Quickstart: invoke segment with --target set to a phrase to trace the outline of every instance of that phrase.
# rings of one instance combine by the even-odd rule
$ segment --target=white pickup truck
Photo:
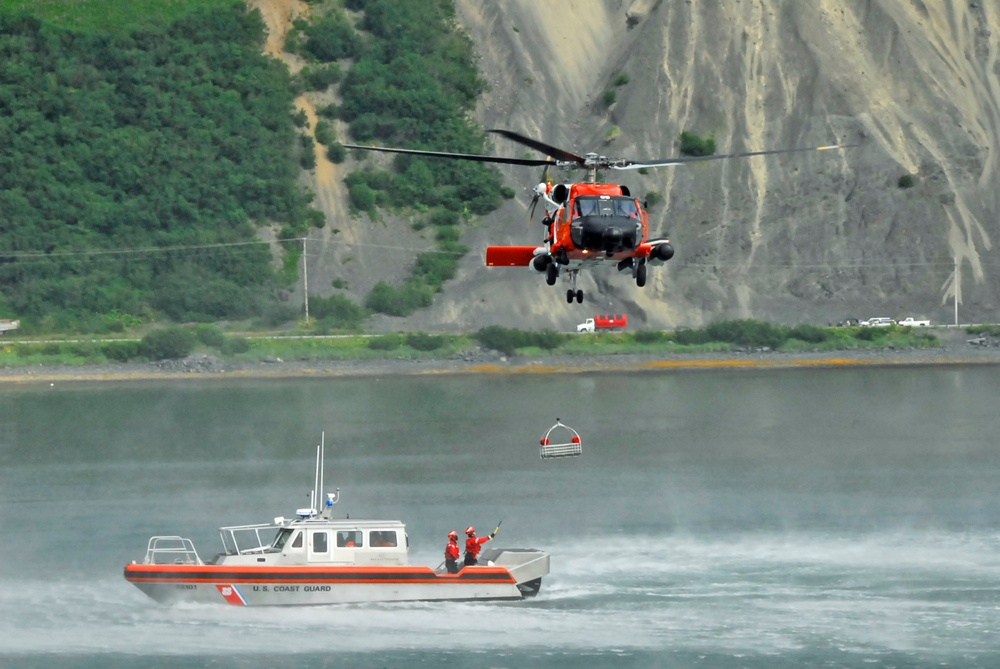
[[[860,327],[888,327],[896,324],[893,319],[886,317],[874,317],[859,323]]]
[[[908,317],[904,319],[897,322],[899,326],[926,327],[930,326],[930,320],[917,320],[912,317]]]

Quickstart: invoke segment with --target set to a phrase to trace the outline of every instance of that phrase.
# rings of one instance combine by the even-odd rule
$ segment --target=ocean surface
[[[233,380],[47,384],[0,387],[0,663],[1,667],[539,667],[874,668],[1000,667],[1000,366],[547,375],[423,376],[251,381]],[[315,446],[324,432],[327,446],[326,490],[341,490],[340,514],[399,519],[407,523],[413,563],[438,565],[449,531],[472,524],[489,532],[502,520],[497,545],[548,550],[552,569],[536,599],[516,603],[407,603],[282,609],[157,605],[121,577],[124,564],[143,557],[149,535],[177,533],[192,539],[204,558],[220,550],[217,526],[269,521],[307,505],[314,474]],[[537,441],[558,417],[583,435],[583,456],[541,461]]]

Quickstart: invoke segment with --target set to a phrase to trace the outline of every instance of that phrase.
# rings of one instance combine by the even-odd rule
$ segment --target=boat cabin
[[[398,521],[376,521],[343,519],[301,518],[262,526],[238,526],[219,528],[225,551],[212,560],[214,564],[347,565],[407,565],[408,540],[404,525]]]
[[[223,527],[219,530],[224,549],[206,564],[239,566],[338,565],[355,566],[382,565],[408,566],[408,538],[403,523],[395,521],[340,519],[309,517],[290,520],[276,518],[274,523]],[[147,551],[145,564],[203,564],[190,541],[179,537],[151,537]]]

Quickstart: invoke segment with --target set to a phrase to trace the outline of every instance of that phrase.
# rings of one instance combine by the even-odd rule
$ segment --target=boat
[[[443,562],[435,568],[408,564],[409,542],[403,522],[396,520],[365,520],[335,517],[333,510],[340,497],[340,490],[325,495],[322,511],[316,511],[317,490],[322,490],[323,440],[316,455],[316,484],[310,496],[310,508],[298,509],[294,518],[276,517],[269,523],[220,527],[223,551],[204,562],[190,539],[179,536],[154,536],[149,539],[144,560],[126,564],[123,577],[155,601],[166,604],[189,603],[222,604],[241,606],[286,606],[413,601],[521,600],[538,594],[542,578],[549,574],[549,554],[541,550],[520,548],[484,548],[477,565],[465,566],[456,573],[448,573]]]

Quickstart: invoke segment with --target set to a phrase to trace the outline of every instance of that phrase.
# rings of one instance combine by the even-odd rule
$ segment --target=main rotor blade
[[[347,144],[342,144],[346,148],[391,153],[395,153],[431,157],[494,163],[533,166],[552,165],[556,162],[550,158],[542,159],[526,159],[447,152],[382,147]]]
[[[489,132],[500,135],[510,140],[532,148],[556,159],[557,160],[575,162],[582,165],[586,162],[584,158],[564,150],[546,144],[511,131],[500,129],[491,129]]]
[[[838,144],[816,147],[772,150],[703,156],[690,156],[648,161],[626,161],[621,165],[611,165],[612,169],[626,170],[647,167],[661,167],[674,166],[697,162],[737,158],[816,151],[842,149],[859,146],[855,144]]]

